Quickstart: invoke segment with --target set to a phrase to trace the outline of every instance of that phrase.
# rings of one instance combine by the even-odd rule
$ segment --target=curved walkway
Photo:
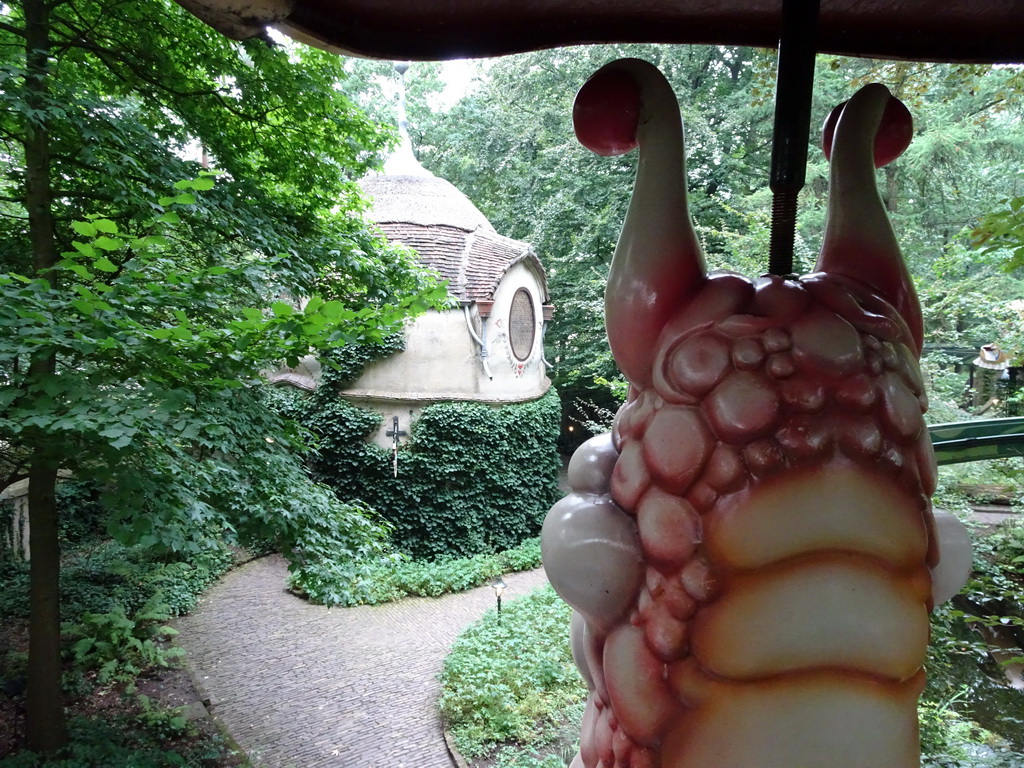
[[[457,634],[495,604],[494,592],[489,586],[439,598],[411,598],[387,605],[329,609],[309,604],[285,591],[286,562],[277,555],[250,562],[233,571],[207,593],[193,613],[175,622],[191,673],[213,712],[257,766],[268,768],[451,768],[453,763],[445,747],[436,707],[441,663]],[[522,596],[546,581],[543,569],[505,576],[507,597]]]

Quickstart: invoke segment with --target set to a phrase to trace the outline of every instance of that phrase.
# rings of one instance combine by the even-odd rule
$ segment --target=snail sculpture
[[[675,95],[656,67],[638,60],[619,60],[599,70],[578,94],[573,117],[580,142],[602,155],[641,149],[636,185],[609,277],[605,314],[611,350],[632,388],[610,434],[596,437],[577,450],[568,468],[572,493],[552,508],[541,533],[545,567],[554,589],[575,609],[571,632],[574,657],[590,689],[574,768],[915,768],[920,764],[916,703],[922,688],[931,607],[956,592],[966,579],[971,557],[963,528],[944,520],[951,533],[939,537],[929,501],[936,484],[936,464],[922,416],[927,404],[918,363],[922,342],[921,309],[876,187],[874,169],[902,154],[912,135],[909,112],[881,85],[868,85],[832,113],[824,130],[832,180],[827,225],[816,271],[807,276],[765,276],[753,281],[732,273],[708,273],[687,210],[682,128]]]

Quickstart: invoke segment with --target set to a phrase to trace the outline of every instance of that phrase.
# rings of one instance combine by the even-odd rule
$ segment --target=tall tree
[[[363,222],[354,179],[365,172],[389,138],[343,95],[344,62],[315,50],[226,41],[167,0],[23,0],[0,7],[0,139],[3,143],[0,203],[0,488],[25,476],[30,481],[31,605],[27,711],[29,748],[53,752],[67,740],[60,693],[59,555],[54,489],[60,468],[92,475],[107,483],[121,534],[171,548],[195,547],[226,530],[245,536],[277,531],[295,560],[302,557],[299,528],[316,523],[344,547],[370,546],[376,529],[308,481],[296,456],[303,435],[261,406],[259,372],[285,358],[294,363],[316,346],[379,338],[409,313],[438,298],[431,281],[405,255],[388,250]],[[224,172],[218,183],[200,172],[210,161]],[[279,298],[313,297],[302,311]]]

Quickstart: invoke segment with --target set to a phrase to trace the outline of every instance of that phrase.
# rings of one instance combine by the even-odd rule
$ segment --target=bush
[[[375,516],[373,511],[358,503],[344,504],[337,500],[326,487],[314,486],[315,494],[324,497],[317,503],[309,503],[309,498],[296,501],[297,509],[290,521],[294,531],[285,541],[283,551],[289,562],[289,583],[293,590],[308,597],[311,602],[328,605],[360,603],[367,591],[372,564],[386,553],[389,527]]]
[[[410,596],[438,596],[484,585],[490,580],[505,573],[536,568],[541,564],[540,538],[534,537],[505,552],[491,555],[477,555],[467,558],[442,558],[432,561],[412,560],[404,556],[394,555],[380,559],[356,571],[350,566],[340,564],[334,568],[321,562],[318,567],[293,574],[289,581],[290,587],[314,603],[347,606],[384,603]]]

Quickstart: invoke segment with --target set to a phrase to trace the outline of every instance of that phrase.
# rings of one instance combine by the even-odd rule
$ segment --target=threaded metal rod
[[[815,42],[820,0],[783,0],[779,52],[770,184],[773,195],[772,221],[769,260],[769,273],[777,275],[787,275],[793,272],[797,198],[805,180],[816,47]]]

